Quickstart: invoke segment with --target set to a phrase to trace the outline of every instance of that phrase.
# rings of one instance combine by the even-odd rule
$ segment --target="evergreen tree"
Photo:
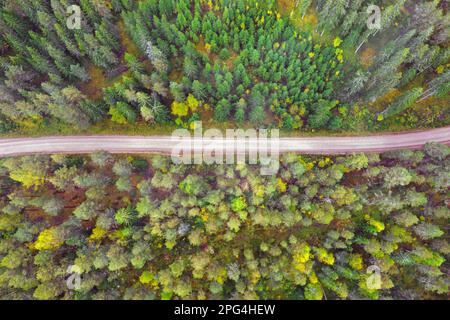
[[[389,118],[400,113],[404,111],[414,104],[415,101],[421,96],[423,92],[423,88],[417,87],[407,91],[400,96],[390,105],[381,113],[384,118]]]
[[[157,48],[151,41],[147,41],[146,43],[146,47],[145,52],[147,56],[150,60],[157,71],[161,73],[166,73],[168,69],[168,63],[166,58],[162,51]]]

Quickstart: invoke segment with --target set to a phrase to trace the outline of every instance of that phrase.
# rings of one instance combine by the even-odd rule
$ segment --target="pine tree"
[[[159,1],[159,10],[161,13],[162,14],[168,16],[168,17],[172,15],[173,14],[174,8],[173,0],[166,0],[164,1]]]
[[[173,97],[177,102],[181,102],[185,100],[185,95],[183,85],[175,82],[170,82],[170,91]]]
[[[419,102],[424,100],[431,96],[436,95],[441,96],[439,97],[444,97],[449,94],[450,73],[450,69],[448,69],[448,70],[437,77],[430,81],[428,85],[428,89],[424,92]]]
[[[38,23],[39,21],[39,26],[42,32],[47,38],[51,39],[52,35],[53,27],[56,22],[54,18],[49,14],[46,12],[38,11],[37,13]]]
[[[151,108],[155,118],[156,123],[163,124],[168,122],[169,120],[169,111],[167,107],[160,102],[157,98],[153,98],[153,101],[151,105]]]
[[[103,20],[99,26],[97,23],[95,30],[95,35],[99,42],[105,46],[111,48],[116,51],[120,51],[120,44],[117,38],[110,30],[113,27],[109,25]]]
[[[201,28],[201,21],[199,16],[200,15],[196,13],[194,19],[192,21],[191,25],[191,29],[194,34],[198,34],[200,32]]]
[[[312,0],[297,0],[296,5],[297,9],[298,7],[299,12],[302,17],[302,21],[303,20],[308,10],[312,3]]]
[[[136,119],[136,114],[132,107],[128,104],[124,102],[117,102],[114,106],[110,106],[109,113],[112,117],[112,121],[116,122],[120,124],[125,124],[129,123],[131,124],[135,123]]]
[[[187,56],[184,59],[183,68],[184,74],[190,78],[193,79],[197,76],[198,72],[198,67],[195,61],[191,58]]]
[[[332,108],[336,106],[337,102],[333,101],[332,102],[324,100],[320,100],[312,106],[312,113],[308,119],[308,126],[314,129],[325,128],[329,121],[331,117],[331,112]]]
[[[322,29],[321,36],[324,32],[332,30],[339,24],[341,19],[345,16],[346,11],[346,7],[347,1],[345,0],[326,0],[326,2],[319,14],[319,26],[318,24],[319,29]]]
[[[407,91],[400,96],[386,109],[381,113],[384,118],[389,118],[402,112],[409,108],[421,95],[423,92],[423,88],[417,87]]]
[[[400,81],[402,73],[397,71],[402,63],[404,62],[409,53],[409,48],[405,48],[399,50],[384,62],[379,64],[374,65],[373,71],[366,86],[366,95],[365,97],[367,101],[374,101],[378,97],[382,95],[390,90],[396,86]]]
[[[25,35],[28,29],[29,31],[30,27],[31,26],[27,26],[26,22],[22,20],[17,16],[14,13],[6,11],[0,11],[0,19],[2,22],[4,24],[15,32],[16,34],[21,35]]]
[[[47,74],[51,72],[52,72],[52,68],[50,62],[44,57],[35,49],[27,45],[26,49],[28,53],[29,57],[27,59],[28,62],[32,65],[35,70],[43,74]]]
[[[88,0],[80,0],[81,9],[87,16],[91,25],[94,25],[101,22],[101,18],[96,10],[94,5],[93,5],[92,1]]]
[[[16,0],[16,1],[18,5],[25,14],[34,24],[38,24],[37,16],[36,15],[38,11],[33,5],[33,2],[28,0]]]
[[[134,74],[140,74],[142,71],[143,73],[144,68],[143,64],[133,55],[127,52],[126,52],[124,56],[124,60],[125,60],[128,66],[133,73]]]
[[[157,73],[152,73],[151,78],[151,82],[153,86],[153,90],[160,95],[164,97],[165,97],[168,95],[168,91],[166,83],[166,81],[160,77]]]
[[[68,5],[67,1],[63,0],[64,1],[58,0],[50,0],[50,5],[54,15],[60,24],[65,24],[66,22],[66,9]]]
[[[25,45],[23,41],[13,33],[8,33],[10,34],[6,34],[3,36],[6,43],[16,52],[20,52],[24,49],[23,48]]]
[[[205,92],[205,88],[203,84],[199,81],[198,80],[194,80],[192,84],[192,89],[193,93],[197,99],[201,100],[205,98],[206,96]]]
[[[223,122],[227,120],[230,114],[231,108],[231,106],[228,100],[224,99],[223,99],[221,100],[220,100],[216,107],[214,111],[214,119],[219,122]]]
[[[76,88],[72,87],[67,87],[60,91],[54,92],[51,97],[53,101],[48,105],[48,109],[53,116],[64,121],[65,122],[76,126],[79,128],[84,129],[88,127],[90,123],[89,118],[85,114],[80,107],[81,102],[84,98],[81,94]]]
[[[8,120],[3,116],[0,113],[0,133],[3,134],[8,132],[14,129],[15,126],[14,123]],[[1,106],[0,108],[1,109]],[[0,111],[1,113],[1,110]]]
[[[48,43],[46,47],[46,49],[49,55],[53,60],[57,68],[64,76],[68,77],[71,75],[70,71],[70,67],[71,65],[75,65],[75,61],[68,56],[62,51]]]
[[[145,48],[145,52],[147,56],[150,60],[157,71],[163,74],[165,74],[168,70],[168,62],[165,56],[162,51],[157,48],[151,41],[147,41],[146,44]]]
[[[360,32],[361,24],[365,23],[361,17],[360,9],[364,1],[365,0],[352,0],[350,5],[349,5],[347,13],[344,17],[344,19],[340,26],[341,34],[342,36],[347,37],[353,30],[356,34]]]
[[[402,8],[406,1],[407,0],[398,0],[392,5],[388,6],[382,11],[381,24],[382,30],[386,30],[390,28],[395,19],[399,16],[401,12],[401,8]]]
[[[254,125],[256,126],[262,124],[265,119],[265,114],[263,106],[260,105],[255,107],[251,110],[249,117],[250,122]]]
[[[246,101],[242,98],[236,103],[235,108],[235,121],[240,124],[244,122],[245,120],[246,111],[247,105]]]
[[[61,26],[60,24],[56,23],[54,26],[55,31],[59,38],[64,44],[67,50],[75,57],[81,57],[82,55],[79,49],[77,44],[69,35],[66,29]]]

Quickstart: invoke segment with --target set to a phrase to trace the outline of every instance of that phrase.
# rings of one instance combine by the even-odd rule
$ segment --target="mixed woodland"
[[[423,1],[309,0],[191,0],[95,0],[4,0],[0,6],[0,133],[45,132],[54,128],[62,132],[88,131],[97,126],[125,131],[138,125],[151,128],[189,127],[194,121],[203,120],[210,126],[225,124],[259,127],[276,127],[288,131],[323,131],[356,132],[442,126],[449,124],[450,114],[448,99],[450,78],[448,1],[443,0]],[[80,5],[82,19],[81,28],[71,30],[66,22],[72,18],[66,10],[72,4]],[[368,5],[377,4],[381,9],[380,29],[369,29],[367,25],[372,13],[367,11]]]
[[[103,152],[84,156],[72,155],[31,156],[2,159],[0,165],[0,295],[4,299],[326,299],[447,299],[449,290],[448,239],[450,169],[450,147],[431,143],[422,150],[332,157],[283,154],[279,174],[261,177],[258,166],[238,165],[174,165],[168,156],[116,156]],[[79,287],[71,288],[66,283],[75,273],[80,277]],[[380,285],[375,288],[370,284],[371,271],[378,271]]]
[[[169,157],[157,155],[113,155],[102,151],[86,155],[35,155],[0,159],[0,299],[448,299],[449,289],[450,147],[429,142],[423,149],[339,156],[282,155],[278,174],[262,177],[258,165],[175,165]],[[89,0],[1,0],[0,5],[0,136],[11,136],[88,133],[169,133],[176,128],[190,128],[201,119],[205,128],[280,128],[284,134],[351,134],[439,127],[450,125],[449,82],[450,66],[448,1],[440,0]],[[381,10],[380,28],[368,28],[374,13],[366,9],[375,3]],[[80,6],[80,29],[67,22],[75,18],[70,5]],[[74,287],[67,284],[75,279],[81,281]]]

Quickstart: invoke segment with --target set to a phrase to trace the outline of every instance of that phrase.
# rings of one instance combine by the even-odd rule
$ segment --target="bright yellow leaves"
[[[326,161],[325,163],[324,159],[323,159],[319,161],[318,164],[319,167],[322,168],[326,166]]]
[[[333,42],[334,47],[336,48],[340,46],[340,44],[344,41],[338,37],[336,37]]]
[[[311,253],[311,249],[310,246],[306,243],[300,243],[295,249],[293,255],[293,264],[294,268],[302,273],[306,273],[306,262],[308,262],[311,256],[310,251]]]
[[[33,117],[34,121],[30,118],[31,119],[25,119],[21,120],[17,119],[13,119],[18,122],[22,126],[26,128],[35,128],[37,126],[36,121],[40,121],[41,120],[37,117]]]
[[[260,279],[261,277],[261,275],[259,271],[257,270],[253,270],[252,272],[251,270],[250,276],[250,280],[252,284],[256,285]]]
[[[51,250],[59,248],[63,243],[64,241],[60,237],[56,228],[52,227],[53,228],[46,229],[41,232],[38,237],[35,243],[34,244],[34,248],[37,250]]]
[[[440,65],[436,68],[436,72],[439,74],[442,74],[443,73],[445,69],[444,65]]]
[[[349,264],[353,269],[357,270],[361,270],[363,267],[363,260],[361,255],[359,254],[352,254],[351,256],[350,254]]]
[[[139,278],[140,283],[144,284],[148,284],[152,282],[154,279],[154,274],[149,271],[144,271]]]
[[[186,101],[184,102],[173,101],[171,108],[172,110],[172,114],[177,116],[180,117],[187,116],[189,112],[189,111],[196,112],[200,106],[200,102],[191,94],[189,94]]]
[[[311,256],[310,253],[311,249],[309,245],[306,243],[302,243],[297,247],[293,257],[295,263],[305,263],[309,260]]]
[[[286,192],[287,186],[287,184],[280,178],[278,178],[277,183],[277,187],[278,191],[282,193]]]
[[[310,273],[309,279],[310,283],[314,284],[318,283],[318,279],[316,273],[314,272],[313,271],[311,275]]]
[[[368,215],[365,216],[365,217],[368,223],[375,228],[377,232],[380,232],[384,230],[385,228],[385,227],[384,223],[373,218]]]
[[[307,172],[308,171],[309,171],[313,169],[314,167],[314,163],[312,162],[308,162],[310,163],[307,163],[305,167]]]
[[[216,269],[215,279],[214,279],[217,283],[222,284],[223,284],[225,279],[227,279],[227,271],[225,267],[222,267],[217,270]]]
[[[207,222],[209,219],[209,214],[206,209],[207,208],[203,208],[201,209],[200,218],[201,218],[203,222]]]
[[[332,160],[330,158],[326,157],[325,159],[321,159],[318,163],[318,165],[321,169],[322,168],[331,163],[332,163]]]
[[[335,51],[336,57],[337,60],[341,63],[343,63],[343,50],[339,48],[338,47]]]
[[[258,26],[259,25],[263,25],[265,22],[265,17],[263,16],[259,19],[257,19]]]
[[[191,94],[189,94],[187,100],[187,104],[189,108],[192,112],[196,112],[200,104],[200,102]]]
[[[98,226],[96,226],[92,231],[92,233],[89,238],[89,240],[94,241],[100,240],[106,235],[107,231]]]
[[[311,52],[307,55],[311,58],[313,58],[315,55],[315,53],[313,52]]]
[[[260,198],[264,196],[265,192],[265,187],[263,185],[259,185],[254,188],[254,193],[256,197]]]
[[[37,187],[44,184],[45,182],[45,171],[41,170],[31,170],[30,168],[24,167],[25,168],[20,168],[11,172],[10,173],[10,178],[21,183],[25,188],[29,188],[33,186]]]
[[[172,107],[172,114],[180,117],[187,116],[188,114],[189,109],[187,104],[183,102],[179,102],[175,101],[172,104],[171,109]]]
[[[321,262],[328,265],[333,265],[335,261],[333,254],[322,248],[316,248],[316,258]]]
[[[191,130],[195,130],[197,127],[198,122],[197,121],[193,121],[195,122],[191,122],[189,125],[189,127]]]

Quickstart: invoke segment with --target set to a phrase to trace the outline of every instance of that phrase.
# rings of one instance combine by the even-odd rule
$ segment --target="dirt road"
[[[89,153],[100,150],[104,150],[113,153],[155,153],[170,154],[175,147],[186,148],[192,145],[194,151],[207,146],[218,146],[230,143],[230,139],[208,139],[204,138],[202,143],[194,143],[190,140],[167,136],[52,136],[54,137],[0,139],[0,157],[34,154],[55,154],[59,153],[74,154]],[[380,152],[401,149],[417,149],[422,147],[425,143],[433,141],[450,145],[450,126],[442,128],[423,131],[355,137],[313,137],[281,138],[278,145],[280,152],[295,152],[307,154],[346,154],[360,152]],[[244,153],[248,150],[253,151],[259,150],[258,142],[252,139],[248,142],[243,139],[237,139],[235,143],[236,153]]]

